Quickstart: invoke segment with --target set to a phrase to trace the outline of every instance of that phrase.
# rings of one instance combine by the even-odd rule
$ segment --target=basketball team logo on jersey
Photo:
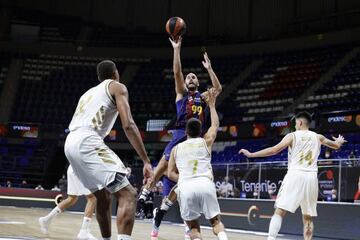
[[[185,128],[186,124],[186,121],[191,118],[196,118],[200,120],[202,123],[204,127],[205,125],[205,110],[207,106],[207,105],[202,95],[197,91],[193,93],[188,93],[180,100],[176,103],[177,111],[177,118],[176,127],[179,128]]]

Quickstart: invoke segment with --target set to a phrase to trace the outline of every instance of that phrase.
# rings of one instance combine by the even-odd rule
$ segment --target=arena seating
[[[329,82],[325,83],[323,87],[317,91],[316,91],[314,95],[308,97],[305,103],[298,106],[298,109],[309,109],[313,110],[320,109],[324,112],[325,111],[350,110],[359,109],[360,100],[360,96],[359,92],[360,88],[360,54],[358,54],[350,63],[343,67],[339,73],[332,79]]]
[[[73,56],[47,55],[40,55],[26,58],[22,75],[22,83],[18,91],[19,97],[16,104],[17,108],[14,109],[12,119],[13,121],[22,122],[28,122],[41,123],[46,126],[57,125],[65,129],[70,121],[77,104],[79,98],[84,92],[98,83],[96,72],[96,64],[101,60],[98,58],[85,58]],[[124,60],[116,58],[118,69],[121,73],[125,66]]]
[[[232,93],[224,102],[221,107],[224,114],[224,121],[230,123],[255,120],[274,117],[278,115],[302,93],[315,82],[347,52],[349,47],[343,46],[333,46],[331,47],[300,50],[283,53],[276,53],[259,57],[264,63]]]
[[[223,103],[218,109],[223,114],[222,124],[273,118],[278,115],[302,93],[317,80],[349,50],[348,46],[335,46],[331,47],[293,51],[285,53],[275,53],[256,57],[263,60],[263,64],[244,81]],[[60,56],[42,55],[26,58],[22,76],[24,83],[19,91],[19,97],[16,105],[21,107],[14,110],[12,121],[29,122],[38,122],[50,124],[61,124],[66,125],[70,120],[79,96],[89,88],[97,83],[95,71],[95,65],[101,59],[93,58],[84,58],[72,56]],[[145,129],[147,119],[173,119],[175,115],[175,93],[171,59],[138,59],[131,62],[138,65],[139,69],[129,85],[130,101],[135,119],[141,129]],[[356,89],[359,85],[356,73],[357,57],[336,76],[335,83],[328,86],[330,92],[329,97],[345,96],[345,94],[355,94],[352,98],[343,98],[337,105],[347,101],[349,107],[356,106],[355,102],[360,100],[356,95]],[[252,60],[250,56],[226,57],[214,57],[210,55],[213,67],[224,87],[233,81]],[[201,63],[202,57],[199,53],[199,58],[183,59],[182,63],[184,74],[191,72],[197,74],[200,81],[200,91],[204,91],[211,83],[208,75]],[[121,73],[129,60],[119,59],[117,64]],[[311,102],[303,107],[315,106],[320,103]],[[309,99],[322,100],[321,94]],[[331,103],[322,101],[321,106],[325,107]]]

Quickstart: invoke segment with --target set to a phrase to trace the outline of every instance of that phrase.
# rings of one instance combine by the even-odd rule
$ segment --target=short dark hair
[[[107,79],[111,79],[114,75],[117,69],[116,70],[116,66],[114,62],[110,60],[104,60],[97,64],[97,72],[98,78],[101,82]]]
[[[188,120],[186,126],[186,132],[188,136],[195,138],[195,137],[199,137],[201,133],[202,125],[201,121],[200,120],[195,118],[192,118]]]
[[[302,111],[302,112],[297,113],[295,117],[296,119],[300,119],[301,118],[306,120],[307,121],[307,125],[311,125],[310,124],[312,120],[312,117],[310,113],[306,111]]]

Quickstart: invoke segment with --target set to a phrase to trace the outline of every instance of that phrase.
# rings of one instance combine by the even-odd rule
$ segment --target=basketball
[[[166,26],[166,30],[169,35],[175,40],[176,40],[186,32],[186,24],[184,20],[182,18],[178,17],[172,17],[167,21]]]

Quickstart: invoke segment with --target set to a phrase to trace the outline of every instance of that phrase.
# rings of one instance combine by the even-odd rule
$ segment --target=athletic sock
[[[48,215],[44,217],[46,221],[50,221],[54,218],[59,214],[62,212],[60,208],[59,207],[55,207]]]
[[[282,221],[282,217],[280,215],[276,214],[274,214],[271,219],[269,227],[268,240],[275,240],[281,227]]]
[[[219,232],[217,236],[219,240],[228,240],[226,233],[222,231],[223,232]]]
[[[165,198],[161,205],[160,209],[158,209],[154,217],[155,227],[158,229],[164,216],[168,210],[173,204],[168,198]]]
[[[145,188],[143,188],[139,197],[139,201],[143,202],[141,201],[145,202],[150,192],[150,191]]]
[[[185,229],[185,233],[190,233],[190,229],[184,220]]]
[[[173,204],[173,202],[171,201],[166,197],[162,203],[160,209],[161,210],[168,211],[168,210]]]
[[[92,219],[88,217],[84,217],[83,220],[81,228],[81,230],[88,230],[90,226],[91,220]]]
[[[108,238],[103,238],[103,240],[111,240],[111,237],[106,237]]]
[[[127,235],[119,234],[118,236],[118,240],[131,240],[131,236]]]
[[[159,209],[157,209],[157,210],[154,217],[154,223],[156,230],[159,230],[159,227],[163,218],[167,211]]]

